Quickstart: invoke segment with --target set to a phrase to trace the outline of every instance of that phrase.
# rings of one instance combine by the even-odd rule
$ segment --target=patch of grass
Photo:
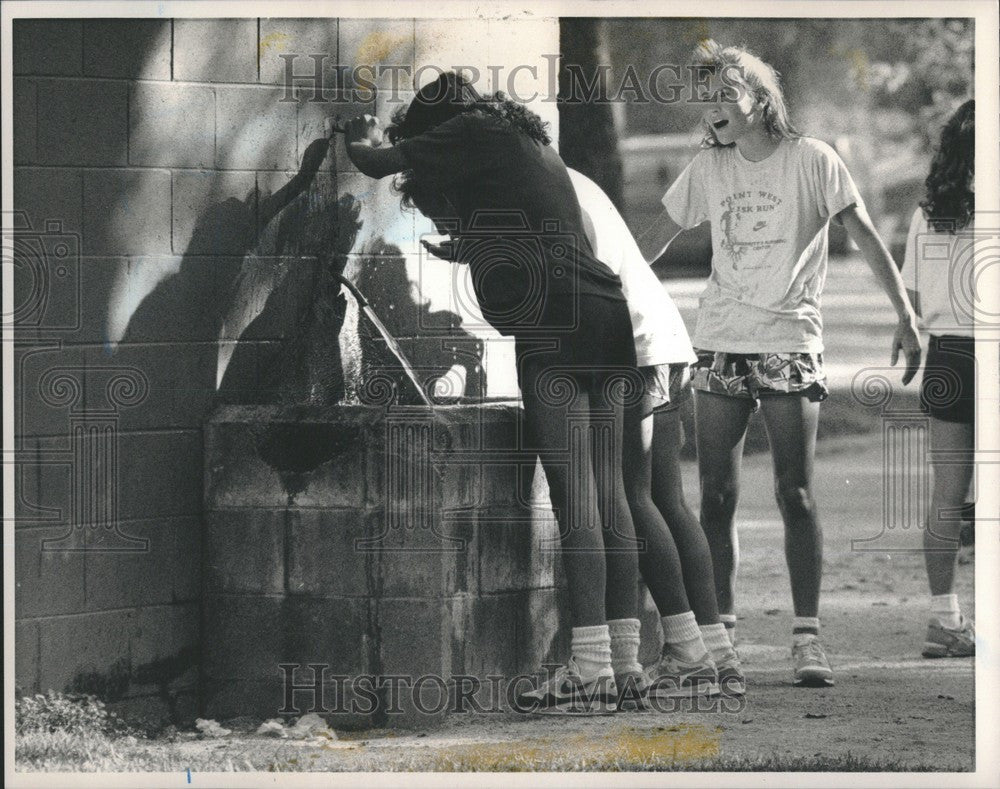
[[[61,733],[69,735],[126,735],[134,733],[130,727],[115,713],[108,710],[104,702],[92,695],[58,693],[50,690],[47,694],[19,697],[15,702],[15,729],[18,734],[37,733]]]

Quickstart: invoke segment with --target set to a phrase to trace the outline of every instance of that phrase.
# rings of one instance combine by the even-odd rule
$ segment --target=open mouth
[[[713,129],[720,130],[728,125],[729,122],[728,119],[720,119],[712,124]]]

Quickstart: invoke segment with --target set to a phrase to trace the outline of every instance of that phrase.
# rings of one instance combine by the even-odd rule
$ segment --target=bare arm
[[[902,380],[904,385],[913,379],[920,365],[921,351],[914,310],[908,298],[899,272],[883,242],[874,228],[867,212],[863,207],[853,205],[839,213],[838,217],[856,244],[890,300],[898,316],[898,321],[893,340],[891,364],[895,365],[902,349],[907,365]]]
[[[400,151],[392,146],[382,147],[382,132],[378,119],[364,114],[345,123],[345,139],[348,156],[361,173],[377,179],[406,170],[408,166]]]
[[[665,208],[652,225],[638,237],[637,242],[645,260],[651,265],[660,258],[669,244],[683,228],[672,219]]]

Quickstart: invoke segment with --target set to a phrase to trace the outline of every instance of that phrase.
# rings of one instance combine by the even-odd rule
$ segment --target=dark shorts
[[[975,419],[975,342],[973,338],[949,335],[931,335],[921,385],[920,396],[922,405],[930,416],[948,422],[973,424]]]
[[[761,395],[793,394],[807,397],[814,402],[822,401],[828,396],[822,354],[802,353],[733,353],[696,349],[698,360],[692,370],[692,386],[695,390],[752,400],[756,410]]]
[[[676,410],[686,401],[691,398],[691,368],[686,363],[665,364],[640,367],[639,371],[643,377],[644,385],[644,392],[641,406],[643,419],[653,413],[662,413]]]
[[[516,366],[519,386],[525,399],[532,393],[525,393],[525,387],[531,387],[544,402],[555,403],[561,400],[574,388],[590,392],[601,391],[620,401],[634,402],[642,392],[642,378],[637,370],[631,319],[625,302],[581,294],[578,314],[585,317],[568,330],[515,335]]]

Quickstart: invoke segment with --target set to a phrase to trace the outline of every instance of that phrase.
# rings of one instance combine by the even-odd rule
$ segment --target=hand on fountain
[[[354,118],[344,124],[345,139],[348,144],[355,143],[365,143],[374,147],[382,146],[383,139],[383,131],[380,122],[377,117],[365,114]]]

